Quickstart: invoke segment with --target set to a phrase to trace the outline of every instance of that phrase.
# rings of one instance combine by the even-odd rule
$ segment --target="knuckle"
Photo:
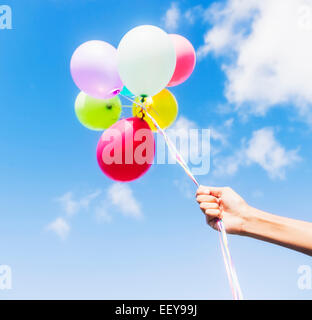
[[[214,196],[211,200],[211,202],[216,203],[218,203],[218,199],[215,197]]]

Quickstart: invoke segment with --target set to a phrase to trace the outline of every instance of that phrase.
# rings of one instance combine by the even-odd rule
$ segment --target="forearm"
[[[292,219],[270,214],[251,207],[248,210],[246,222],[243,227],[242,234],[253,238],[277,244],[312,256],[312,223]]]

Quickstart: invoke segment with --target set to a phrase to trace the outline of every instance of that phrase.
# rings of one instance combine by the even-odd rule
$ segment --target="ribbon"
[[[243,300],[243,296],[238,279],[237,275],[231,256],[228,244],[228,241],[223,221],[220,219],[217,223],[219,231],[220,244],[223,258],[227,275],[234,300]],[[164,130],[159,126],[157,122],[149,113],[146,108],[144,104],[144,96],[142,99],[142,103],[138,102],[127,96],[120,94],[128,100],[144,109],[145,113],[151,120],[157,129],[163,136],[170,152],[184,170],[186,174],[190,177],[197,187],[199,187],[199,183],[194,176],[180,153],[170,139]]]

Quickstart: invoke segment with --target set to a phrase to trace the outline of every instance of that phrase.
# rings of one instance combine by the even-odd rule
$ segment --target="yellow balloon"
[[[147,111],[157,122],[161,129],[165,129],[172,125],[175,120],[177,116],[178,110],[178,105],[176,100],[173,94],[167,89],[164,89],[157,94],[151,97],[144,98],[139,96],[135,98],[135,101],[140,103],[144,105]],[[140,117],[140,118],[144,117],[144,119],[149,125],[152,131],[157,131],[157,129],[150,118],[145,114],[145,110],[139,105],[133,102],[133,106],[132,110],[133,116]]]

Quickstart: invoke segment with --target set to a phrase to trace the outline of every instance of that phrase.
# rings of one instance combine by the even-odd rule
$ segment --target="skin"
[[[286,247],[303,253],[312,256],[312,223],[288,218],[275,215],[259,210],[248,205],[246,201],[233,190],[228,187],[212,187],[200,186],[197,191],[196,195],[196,199],[201,209],[206,217],[207,222],[213,229],[218,230],[217,223],[218,219],[222,219],[224,223],[227,233],[246,236]]]

